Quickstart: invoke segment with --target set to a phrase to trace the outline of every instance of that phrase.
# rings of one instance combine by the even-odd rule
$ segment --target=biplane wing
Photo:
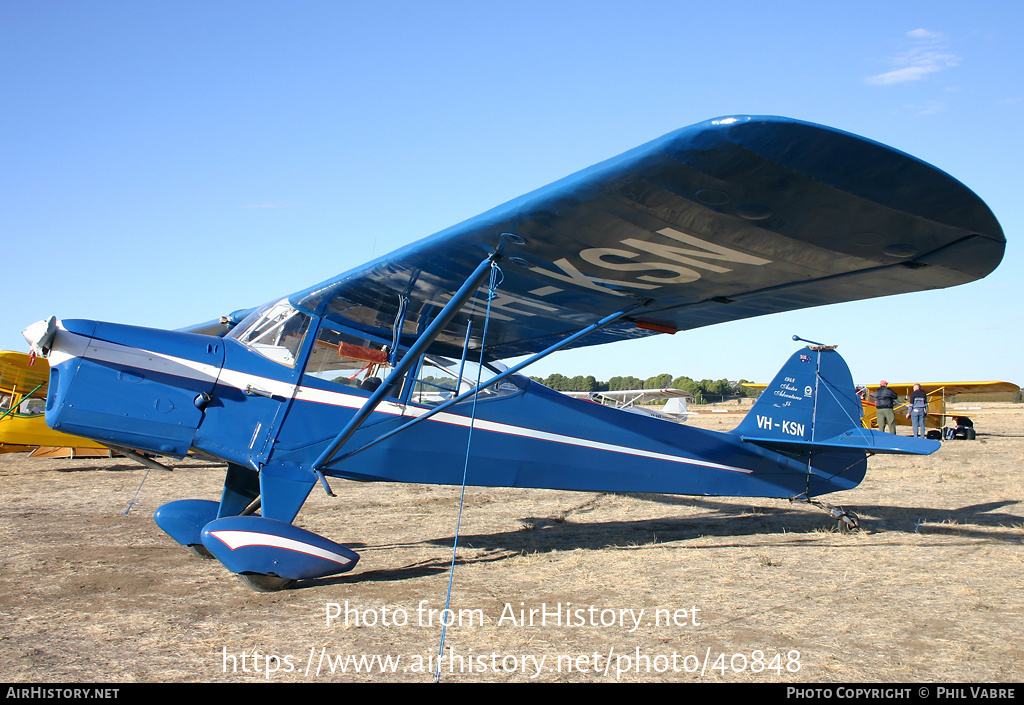
[[[31,364],[29,355],[24,353],[11,351],[0,351],[0,390],[7,392],[18,390],[23,394],[33,390],[37,390],[37,396],[45,397],[45,390],[49,380],[49,366],[46,360],[36,360],[36,364]],[[41,395],[38,390],[42,391]]]
[[[948,418],[970,416],[962,413],[952,414],[947,413],[947,399],[958,394],[980,395],[1002,393],[1015,393],[1021,389],[1018,385],[1003,381],[970,381],[966,382],[940,382],[920,383],[922,391],[926,393],[928,400],[928,411],[924,421],[927,428],[940,428],[945,425]],[[868,396],[862,401],[864,414],[863,423],[866,428],[877,427],[876,409],[872,400],[874,392],[879,388],[878,384],[864,385]],[[911,426],[911,422],[907,415],[907,406],[905,402],[895,408],[895,423],[901,426]],[[905,400],[916,383],[890,383],[886,385]]]
[[[977,394],[1014,393],[1020,390],[1020,386],[1006,381],[970,381],[968,382],[938,382],[920,383],[923,391],[930,396],[937,394],[947,398],[960,394]],[[914,383],[890,383],[886,385],[901,397],[906,397],[913,389]],[[880,386],[876,384],[863,385],[872,395]]]
[[[1006,241],[994,215],[976,195],[948,175],[904,153],[834,129],[778,117],[728,117],[682,129],[554,183],[370,263],[291,296],[291,302],[302,311],[340,318],[389,335],[397,320],[407,341],[415,337],[505,232],[519,245],[507,247],[500,292],[492,303],[488,351],[495,360],[536,352],[633,299],[645,302],[644,310],[568,346],[592,345],[801,308],[961,284],[984,276],[1000,262]],[[481,313],[482,303],[459,314],[437,339],[432,350],[449,355],[462,348],[469,316]]]

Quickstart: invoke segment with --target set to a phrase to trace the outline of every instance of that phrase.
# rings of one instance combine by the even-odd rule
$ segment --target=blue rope
[[[449,573],[449,581],[446,596],[444,612],[442,610],[442,630],[434,679],[435,684],[440,681],[443,651],[446,637],[447,626],[444,616],[449,614],[457,553],[458,541],[464,504],[471,445],[476,416],[479,390],[474,395],[467,442],[459,505]],[[480,386],[482,375],[484,352],[484,347],[488,332],[491,310],[491,302],[494,297],[496,289],[503,280],[503,274],[498,266],[492,261],[483,333],[480,346],[476,387]],[[463,358],[467,353],[464,349]],[[460,378],[457,383],[462,383]],[[466,347],[468,349],[468,337]]]
[[[147,469],[134,496],[130,502],[123,514],[126,516],[128,515],[135,504],[136,504],[143,485],[147,478],[150,471],[150,468],[147,467]]]

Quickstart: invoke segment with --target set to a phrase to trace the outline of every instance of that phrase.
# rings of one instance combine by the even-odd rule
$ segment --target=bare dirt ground
[[[933,457],[874,457],[862,487],[832,498],[860,513],[865,531],[840,535],[825,512],[781,501],[469,488],[466,496],[450,606],[459,617],[445,633],[443,681],[578,681],[773,682],[1020,681],[1024,678],[1024,406],[991,403],[976,413],[978,441],[948,441]],[[125,513],[148,470],[125,460],[56,460],[0,455],[0,535],[6,548],[0,563],[0,681],[67,682],[430,681],[441,638],[440,610],[444,607],[459,498],[459,488],[334,482],[335,499],[315,488],[296,523],[355,548],[363,557],[354,572],[271,594],[252,593],[215,561],[195,559],[155,527],[152,511],[174,498],[219,498],[222,469],[204,461],[182,461],[174,473],[149,472],[131,512]],[[740,415],[707,415],[690,422],[723,431],[739,423]]]

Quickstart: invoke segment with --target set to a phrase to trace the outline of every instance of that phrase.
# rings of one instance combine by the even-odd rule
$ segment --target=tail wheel
[[[839,516],[837,520],[838,529],[841,534],[847,534],[859,530],[860,526],[857,517],[851,513],[845,512]]]
[[[829,513],[831,518],[836,521],[837,530],[842,534],[851,533],[860,529],[860,525],[858,517],[851,511],[808,497],[805,501]]]

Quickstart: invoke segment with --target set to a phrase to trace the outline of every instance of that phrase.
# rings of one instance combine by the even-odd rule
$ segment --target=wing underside
[[[34,396],[45,399],[49,374],[49,366],[45,359],[37,358],[34,362],[30,361],[30,356],[24,353],[11,351],[1,351],[0,356],[0,390],[25,394],[35,389]]]
[[[414,336],[426,326],[475,266],[509,233],[500,262],[501,282],[493,301],[486,356],[499,359],[539,351],[598,318],[642,300],[645,306],[632,316],[578,341],[575,346],[592,345],[807,307],[956,285],[983,277],[1000,262],[1006,241],[994,215],[974,193],[940,170],[883,145],[822,126],[775,117],[736,117],[709,121],[680,130],[566,178],[291,297],[292,303],[308,312],[323,313],[389,336],[405,304],[402,335]],[[480,318],[485,306],[483,292],[435,341],[434,351],[444,354],[461,348],[469,317]]]
[[[968,382],[933,382],[921,383],[922,390],[929,395],[941,394],[946,397],[963,394],[980,394],[1013,393],[1019,391],[1020,387],[1013,383],[1002,381],[972,381]],[[901,396],[907,396],[913,389],[914,383],[889,383],[887,386]],[[878,389],[880,385],[866,385],[867,390],[872,393]]]

